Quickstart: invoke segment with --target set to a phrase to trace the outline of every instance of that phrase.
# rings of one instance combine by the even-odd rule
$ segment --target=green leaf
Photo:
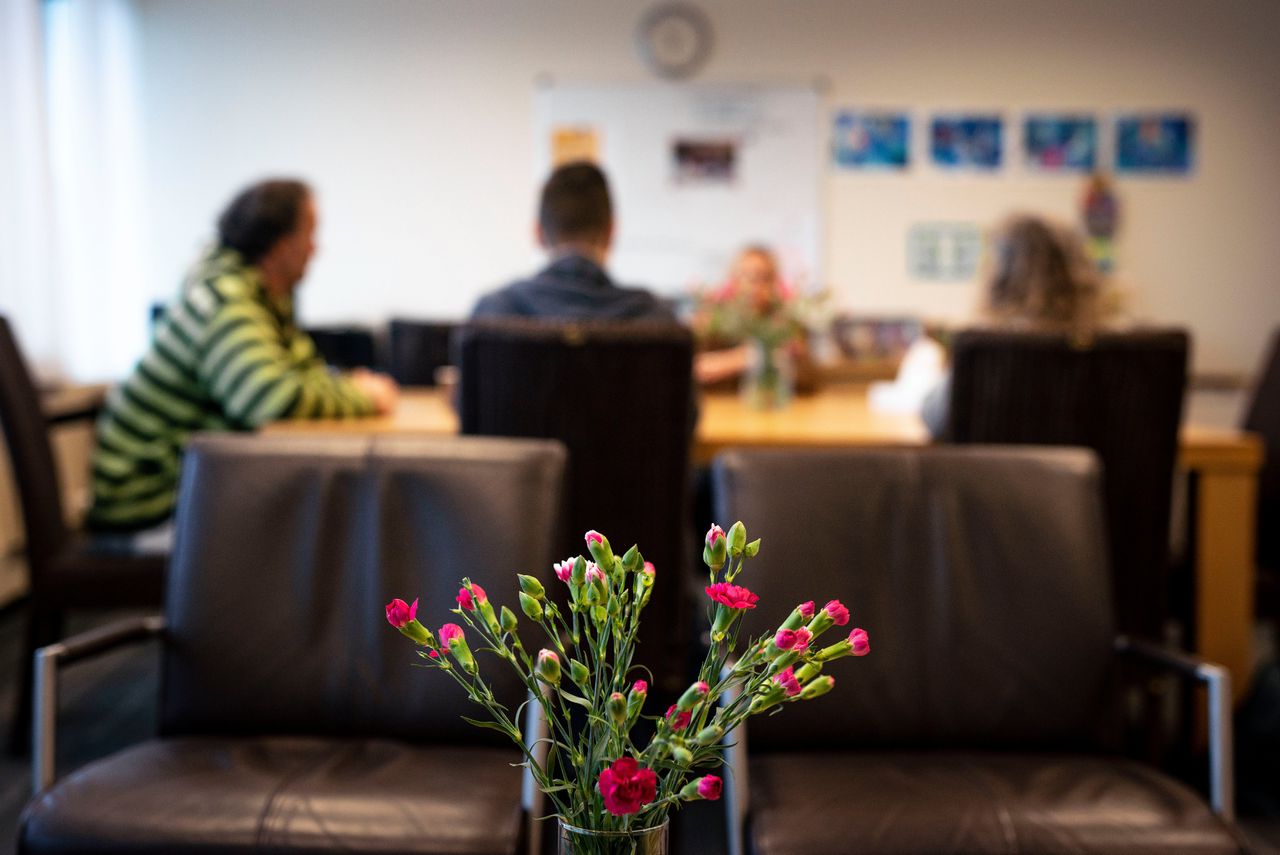
[[[474,719],[466,716],[459,716],[463,721],[475,727],[489,729],[497,731],[505,735],[510,735],[506,728],[496,722],[492,722]]]
[[[592,711],[592,705],[587,699],[561,689],[560,694],[565,700],[583,707],[588,711]]]

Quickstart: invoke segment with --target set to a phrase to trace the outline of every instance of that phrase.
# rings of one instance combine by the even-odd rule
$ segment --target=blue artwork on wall
[[[1063,114],[1033,114],[1026,116],[1024,123],[1024,141],[1026,164],[1031,169],[1048,172],[1090,172],[1095,169],[1097,158],[1097,122],[1092,116]]]
[[[988,171],[996,170],[1001,166],[1003,157],[1002,140],[1002,120],[999,115],[979,114],[941,114],[934,117],[931,124],[930,149],[933,162],[938,166],[949,169],[968,169]]]
[[[907,113],[884,111],[841,111],[836,114],[833,125],[832,149],[834,162],[840,167],[874,170],[905,170],[910,163],[910,119]]]
[[[1116,120],[1116,152],[1115,167],[1117,172],[1185,175],[1192,168],[1195,119],[1186,113],[1123,114]]]

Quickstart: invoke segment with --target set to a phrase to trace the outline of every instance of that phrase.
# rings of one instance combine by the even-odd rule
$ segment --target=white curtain
[[[0,289],[0,310],[12,316],[29,358],[41,368],[77,381],[119,380],[137,358],[146,339],[148,294],[145,279],[142,149],[134,15],[130,0],[1,0],[0,74],[13,107],[3,111],[16,153],[2,164],[5,193],[3,228],[4,281]]]

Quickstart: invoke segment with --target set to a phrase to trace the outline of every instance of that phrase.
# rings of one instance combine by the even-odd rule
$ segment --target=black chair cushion
[[[750,767],[751,817],[749,850],[758,855],[854,855],[858,853],[1109,853],[1234,853],[1242,850],[1232,833],[1191,790],[1151,768],[1117,758],[1067,754],[1015,755],[972,753],[817,753],[753,756]]]
[[[220,852],[322,853],[357,850],[384,853],[515,853],[521,830],[520,770],[511,766],[520,756],[512,750],[421,748],[384,740],[333,740],[298,738],[261,738],[257,739],[184,738],[148,742],[92,764],[62,780],[28,805],[21,822],[20,853],[163,853],[167,855]]]

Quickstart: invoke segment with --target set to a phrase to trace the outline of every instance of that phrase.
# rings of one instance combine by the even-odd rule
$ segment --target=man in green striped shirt
[[[173,512],[183,447],[190,432],[212,430],[250,430],[277,419],[364,416],[391,411],[396,400],[396,385],[383,375],[361,370],[343,377],[332,373],[318,356],[311,339],[294,323],[293,294],[313,253],[316,212],[310,188],[298,181],[274,180],[257,183],[239,194],[218,219],[218,243],[190,271],[177,297],[156,324],[151,345],[129,378],[111,394],[97,426],[97,444],[93,459],[93,504],[87,520],[92,529],[133,533],[164,524]]]

